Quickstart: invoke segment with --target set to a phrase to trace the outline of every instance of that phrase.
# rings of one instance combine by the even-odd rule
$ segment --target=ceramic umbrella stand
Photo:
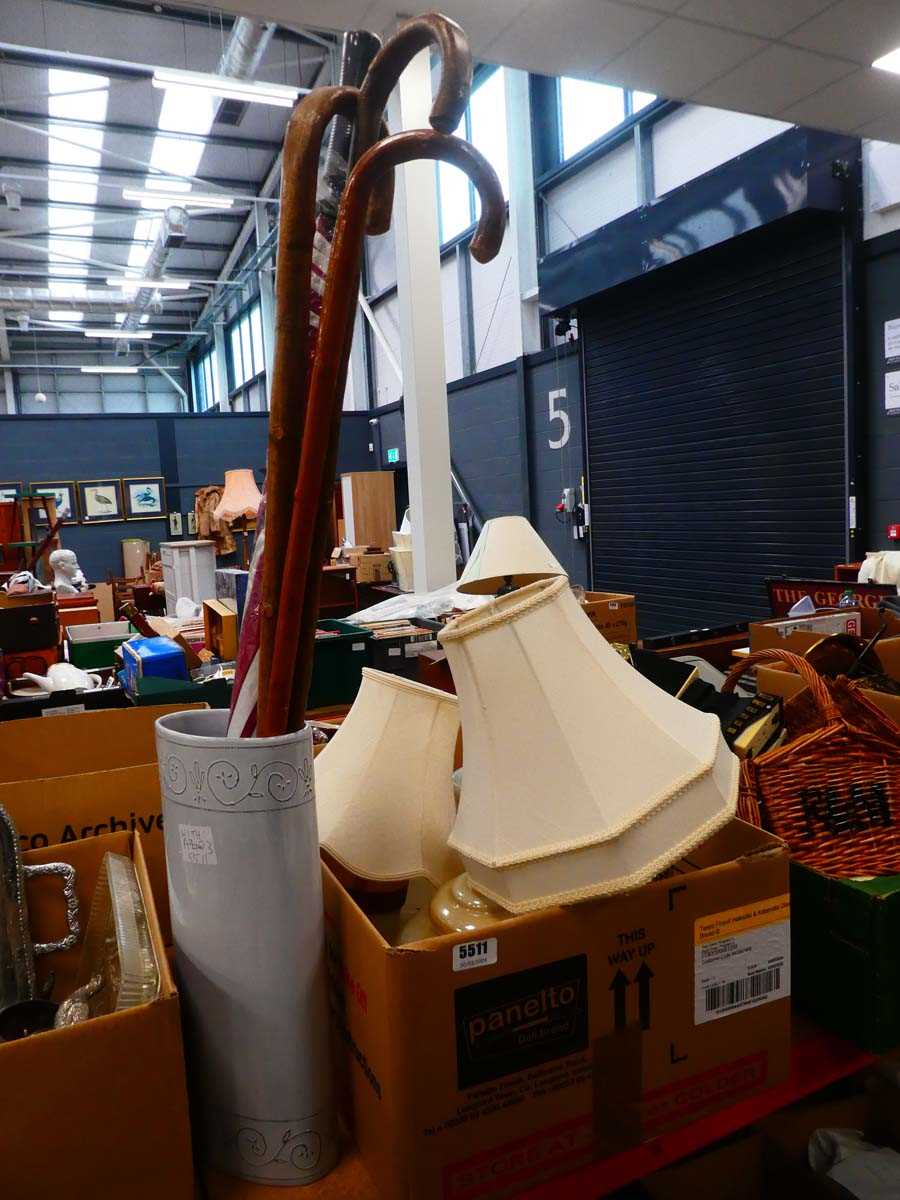
[[[323,915],[310,730],[263,739],[226,737],[227,710],[196,710],[167,715],[156,722],[157,749],[162,787],[171,917],[184,1016],[189,1067],[195,1088],[196,1133],[203,1165],[260,1183],[294,1186],[311,1182],[331,1170],[337,1155],[329,1050]]]

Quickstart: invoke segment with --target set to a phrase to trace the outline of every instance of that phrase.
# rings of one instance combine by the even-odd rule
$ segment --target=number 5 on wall
[[[549,419],[551,423],[555,420],[560,421],[562,426],[559,438],[555,440],[551,437],[548,442],[550,448],[556,450],[563,448],[569,441],[571,430],[570,418],[567,412],[556,404],[557,400],[565,399],[567,395],[566,387],[549,391]]]

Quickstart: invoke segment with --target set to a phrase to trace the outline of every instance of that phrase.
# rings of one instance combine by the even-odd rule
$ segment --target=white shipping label
[[[182,858],[186,863],[215,866],[217,862],[212,827],[183,824],[179,824],[178,828],[180,837]]]
[[[436,640],[421,640],[416,642],[408,643],[404,648],[404,653],[407,658],[415,657],[425,651],[433,650],[438,648],[438,644]]]
[[[790,995],[790,920],[789,895],[784,895],[698,919],[695,923],[694,953],[695,957],[694,1018],[697,1025],[731,1015]]]
[[[365,651],[366,647],[365,642],[355,642],[357,643],[352,643],[351,648],[352,652],[356,652]]]
[[[460,944],[453,947],[453,972],[464,971],[483,966],[496,964],[498,960],[498,941],[497,937],[493,937]]]
[[[71,715],[82,713],[86,711],[85,704],[73,704],[69,705],[55,707],[44,710],[41,715],[44,717],[49,717]]]

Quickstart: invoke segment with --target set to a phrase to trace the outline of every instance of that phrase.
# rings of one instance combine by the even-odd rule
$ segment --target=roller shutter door
[[[585,305],[580,311],[590,495],[592,508],[591,561],[594,587],[636,593],[641,635],[648,636],[769,615],[763,579],[783,574],[829,578],[846,551],[844,236],[837,221],[821,219],[789,222],[744,236],[612,290]]]

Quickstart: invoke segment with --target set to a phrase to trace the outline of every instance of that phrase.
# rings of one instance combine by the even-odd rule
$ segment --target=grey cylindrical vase
[[[311,731],[264,739],[227,738],[227,710],[192,710],[165,716],[156,722],[173,938],[185,1020],[188,1058],[195,1092],[200,1156],[204,1165],[256,1182],[287,1186],[311,1183],[329,1171],[337,1158],[324,952],[324,923],[314,789]]]

